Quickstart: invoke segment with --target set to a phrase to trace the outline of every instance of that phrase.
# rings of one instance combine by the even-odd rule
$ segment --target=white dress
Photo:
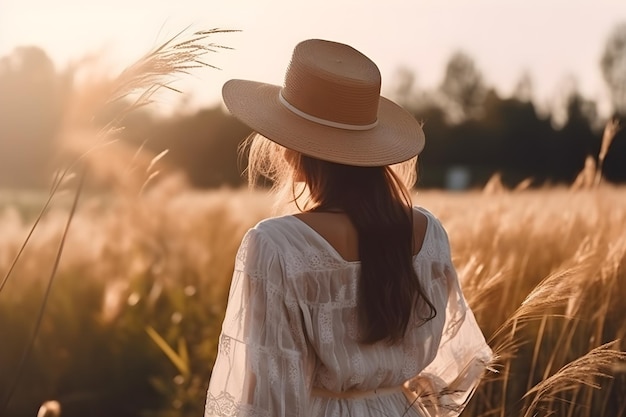
[[[422,248],[414,257],[415,270],[428,297],[437,309],[437,317],[421,325],[414,319],[401,343],[393,345],[384,342],[368,345],[359,343],[356,303],[360,263],[345,261],[325,239],[297,217],[285,216],[264,220],[247,232],[239,249],[216,361],[207,394],[205,416],[237,417],[344,417],[457,416],[471,396],[492,354],[462,294],[451,258],[447,235],[437,218],[423,208],[414,208],[427,216],[428,224]]]

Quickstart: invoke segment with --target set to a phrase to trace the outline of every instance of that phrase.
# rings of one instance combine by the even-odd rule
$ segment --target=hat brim
[[[419,154],[424,147],[425,139],[421,124],[406,110],[384,97],[380,97],[378,113],[378,121],[375,127],[367,130],[350,130],[323,125],[306,119],[297,115],[285,107],[279,100],[280,87],[275,85],[246,80],[230,80],[224,84],[222,91],[224,102],[232,114],[255,131],[280,145],[312,157],[341,164],[360,166],[384,166],[403,162]]]

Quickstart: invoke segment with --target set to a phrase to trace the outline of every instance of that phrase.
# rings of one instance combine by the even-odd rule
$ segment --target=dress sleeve
[[[289,287],[285,279],[283,262],[274,244],[257,229],[251,229],[244,238],[238,252],[226,313],[220,337],[217,359],[213,369],[205,406],[205,417],[256,417],[301,416],[305,414],[312,376],[308,358],[308,351],[298,304],[295,299],[289,296]]]
[[[493,355],[476,320],[463,295],[455,269],[449,256],[449,242],[442,227],[446,258],[443,269],[448,289],[448,301],[445,312],[445,321],[441,341],[435,358],[418,376],[407,383],[409,392],[417,407],[429,417],[457,417],[468,403],[483,375],[491,363]]]

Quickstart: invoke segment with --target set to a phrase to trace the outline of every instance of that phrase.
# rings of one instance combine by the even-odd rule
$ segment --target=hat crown
[[[291,61],[286,72],[285,81],[281,94],[287,102],[301,112],[319,119],[342,124],[358,126],[365,126],[375,124],[377,119],[381,85],[381,77],[379,69],[369,58],[350,46],[329,41],[313,39],[299,43],[294,50]]]

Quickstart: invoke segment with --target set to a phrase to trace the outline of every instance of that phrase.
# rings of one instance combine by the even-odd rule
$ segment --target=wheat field
[[[15,390],[7,415],[35,415],[42,402],[53,400],[61,405],[62,415],[115,415],[196,416],[201,414],[237,247],[245,231],[273,211],[267,194],[242,190],[193,191],[165,182],[140,196],[110,198],[90,197],[83,200],[73,220],[36,342]],[[453,257],[467,298],[498,359],[462,415],[483,416],[623,416],[626,408],[626,371],[621,340],[626,330],[626,189],[606,186],[575,190],[563,188],[511,191],[492,183],[486,190],[463,193],[424,191],[414,195],[414,204],[428,208],[441,219],[450,236]],[[0,392],[6,392],[16,377],[18,359],[34,326],[68,210],[62,206],[44,216],[0,296]],[[30,222],[16,206],[6,205],[0,213],[0,272],[4,275],[29,230]]]

